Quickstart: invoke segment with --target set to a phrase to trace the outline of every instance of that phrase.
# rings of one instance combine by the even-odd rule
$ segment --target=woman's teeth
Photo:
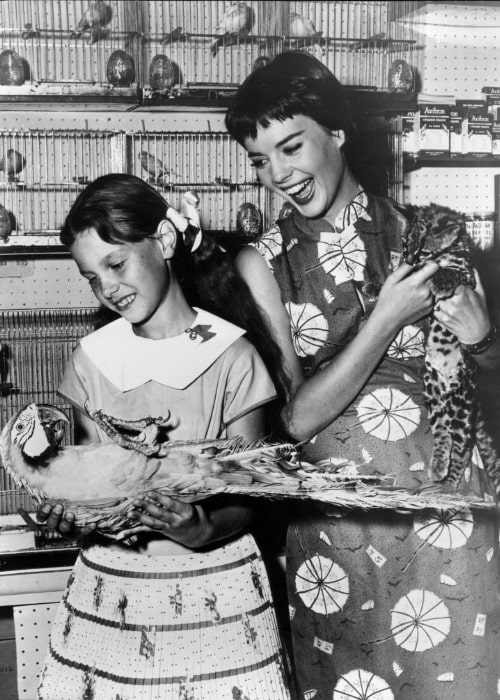
[[[288,189],[286,193],[297,201],[300,201],[306,199],[311,195],[312,191],[313,180],[314,179],[310,178]]]

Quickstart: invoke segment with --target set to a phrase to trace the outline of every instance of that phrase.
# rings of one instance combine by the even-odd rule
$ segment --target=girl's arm
[[[134,503],[134,508],[131,514],[142,524],[191,549],[201,549],[213,543],[231,538],[248,527],[252,520],[253,510],[244,500],[222,496],[209,499],[196,504],[190,504],[165,496],[157,495],[154,503],[138,499]],[[259,407],[231,423],[227,429],[228,437],[240,436],[252,442],[262,438],[264,427],[264,409]]]
[[[302,440],[310,438],[337,418],[354,399],[373,373],[388,347],[401,327],[415,321],[429,313],[432,307],[432,298],[428,281],[439,267],[432,261],[416,272],[410,265],[403,263],[388,278],[382,288],[377,302],[370,316],[357,335],[342,352],[338,354],[328,366],[308,379],[303,377],[293,346],[288,315],[282,303],[279,288],[263,257],[254,249],[248,247],[240,251],[236,259],[236,266],[249,287],[269,326],[269,331],[281,348],[290,382],[288,400],[282,411],[282,418],[287,432],[296,439]]]

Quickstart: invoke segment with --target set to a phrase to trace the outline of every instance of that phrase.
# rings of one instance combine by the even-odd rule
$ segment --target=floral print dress
[[[500,628],[498,528],[492,510],[398,512],[390,509],[342,512],[334,508],[304,504],[297,508],[287,534],[287,578],[295,669],[300,698],[307,700],[492,700],[500,695]],[[401,259],[401,235],[407,223],[403,213],[388,199],[369,196],[361,191],[337,218],[334,229],[324,220],[306,220],[294,210],[283,218],[256,244],[273,271],[289,314],[295,348],[307,374],[320,372],[356,334],[373,307],[379,287]],[[415,489],[428,481],[432,440],[424,402],[422,376],[426,324],[421,323],[404,327],[388,349],[375,374],[343,414],[312,439],[304,451],[308,461],[330,458],[332,469],[340,472],[348,458],[350,473],[393,476],[397,485]],[[489,489],[480,459],[476,453],[459,486],[463,492],[484,495]]]

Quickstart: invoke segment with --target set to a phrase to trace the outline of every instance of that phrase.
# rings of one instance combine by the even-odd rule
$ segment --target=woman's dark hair
[[[258,127],[268,128],[270,121],[282,121],[300,114],[309,117],[328,130],[344,130],[347,142],[354,128],[354,122],[349,103],[345,95],[341,84],[324,64],[308,53],[299,51],[291,51],[279,54],[269,63],[253,71],[240,86],[225,116],[225,125],[229,133],[241,144],[248,138],[255,139]]]
[[[224,250],[207,234],[203,235],[201,244],[194,253],[190,252],[196,233],[190,226],[184,235],[178,235],[175,253],[171,261],[173,271],[189,304],[200,307],[244,328],[249,339],[260,353],[275,383],[278,392],[282,397],[286,384],[282,368],[282,360],[279,348],[272,340],[256,306],[249,288],[236,271],[232,256]],[[139,177],[127,174],[109,174],[100,177],[90,183],[74,202],[61,229],[60,236],[61,243],[69,248],[80,234],[90,228],[94,229],[102,240],[108,243],[138,242],[155,234],[159,224],[165,217],[168,205],[159,192]]]

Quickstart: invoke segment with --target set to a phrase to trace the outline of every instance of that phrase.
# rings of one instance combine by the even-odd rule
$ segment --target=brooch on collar
[[[198,324],[192,328],[188,328],[184,331],[189,335],[189,340],[196,340],[198,336],[202,338],[202,342],[207,341],[216,336],[216,333],[210,331],[211,325]]]

